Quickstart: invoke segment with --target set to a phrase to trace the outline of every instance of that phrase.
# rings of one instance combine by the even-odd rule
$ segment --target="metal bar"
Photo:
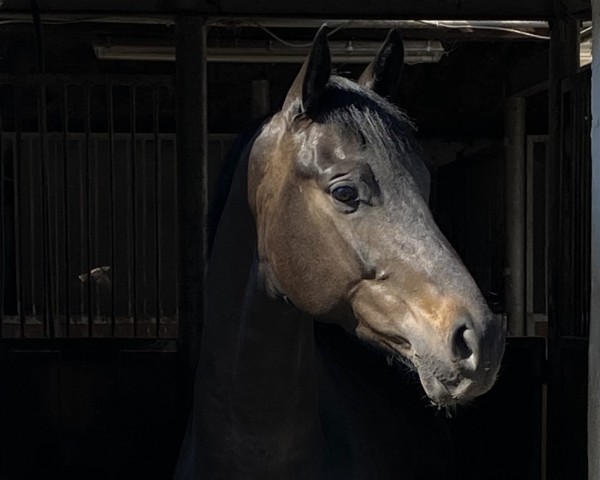
[[[334,18],[327,19],[272,17],[253,17],[249,18],[213,17],[207,17],[207,24],[212,27],[219,26],[230,28],[233,26],[238,27],[255,27],[260,26],[268,28],[311,28],[318,29],[325,21],[331,29],[339,27],[346,29],[382,29],[387,30],[395,28],[408,29],[431,29],[433,23],[415,20],[356,19]],[[470,20],[466,21],[447,20],[440,22],[444,25],[448,25],[454,28],[462,28],[466,29],[479,27],[522,28],[528,31],[535,29],[548,30],[548,23],[544,21],[499,20],[494,21],[484,20]],[[155,19],[156,23],[167,24],[165,19]]]
[[[109,351],[118,355],[121,352],[144,352],[177,353],[176,341],[172,339],[138,338],[116,338],[108,342],[103,338],[82,338],[75,340],[63,338],[51,339],[41,338],[23,339],[5,338],[0,344],[0,353],[19,351],[31,352],[58,351],[70,354],[75,353],[81,358],[89,358],[90,353],[101,353],[104,359]]]
[[[177,168],[178,170],[177,160],[178,144],[177,139],[177,135],[173,135],[173,143],[171,148],[172,152],[172,156],[175,160],[175,171],[173,175],[173,182],[171,186],[172,190],[174,193],[174,213],[177,214],[180,210],[179,204],[178,181],[179,183]],[[177,322],[178,337],[179,335],[180,324],[179,317],[179,300],[181,297],[181,277],[178,272],[179,270],[175,270],[175,281],[174,300],[175,314]],[[175,224],[174,243],[179,246],[180,242],[179,237],[180,234],[177,222]],[[172,91],[168,94],[172,97],[175,97],[175,92]],[[173,259],[178,260],[178,255],[176,252]],[[176,222],[179,219],[176,216]],[[178,263],[176,263],[178,269],[179,267]]]
[[[68,112],[68,85],[66,84],[62,88],[63,96],[62,108],[63,130],[63,134],[62,138],[63,142],[63,204],[64,226],[63,230],[64,238],[65,274],[64,280],[65,322],[65,336],[70,337],[70,287],[69,285],[71,276],[70,267],[70,250],[69,231],[70,211],[68,197],[68,171],[69,155],[68,151],[69,147],[68,128],[69,121]]]
[[[16,252],[16,271],[17,293],[17,313],[19,318],[20,336],[25,338],[25,317],[23,308],[24,304],[22,277],[22,252],[21,209],[22,200],[21,202],[22,158],[22,152],[21,95],[21,89],[19,85],[15,85],[14,98],[15,130],[15,142],[13,158],[13,169],[15,181],[15,230]]]
[[[85,74],[55,74],[49,73],[44,75],[36,74],[14,74],[0,73],[0,83],[10,85],[36,85],[43,84],[50,85],[75,84],[82,85],[90,81],[90,76]],[[93,82],[98,85],[104,85],[108,84],[129,86],[148,85],[150,82],[170,85],[174,82],[172,75],[136,74],[93,74]]]
[[[247,47],[214,47],[209,49],[207,61],[213,63],[302,63],[308,53],[308,47],[296,48],[273,45],[273,48],[261,45],[257,47],[253,46]],[[98,60],[120,61],[148,61],[167,62],[175,60],[175,51],[172,46],[162,45],[146,46],[109,43],[111,44],[94,44],[93,49]],[[349,52],[344,42],[330,44],[331,52],[331,61],[335,64],[368,64],[377,53],[379,42],[356,41],[353,51]],[[438,63],[446,53],[439,40],[405,41],[405,53],[404,60],[405,64]]]
[[[99,238],[101,230],[100,227],[100,200],[99,189],[100,173],[103,168],[99,164],[99,152],[101,141],[101,137],[97,135],[91,138],[92,152],[90,170],[91,174],[90,179],[90,193],[93,197],[92,210],[90,214],[93,218],[92,230],[90,232],[91,255],[93,255],[91,265],[92,271],[99,266],[101,258],[99,254],[99,249],[100,243]],[[94,297],[95,315],[101,324],[103,319],[102,313],[103,301],[98,282],[94,278],[90,270],[90,275],[91,285]],[[104,190],[103,196],[107,194]]]
[[[575,144],[579,147],[578,164],[578,168],[575,191],[579,185],[579,194],[577,194],[579,223],[578,231],[577,246],[579,253],[578,263],[579,267],[579,287],[577,291],[580,314],[580,335],[587,337],[588,331],[586,319],[589,302],[586,287],[587,279],[586,270],[589,263],[585,264],[586,257],[585,238],[589,233],[587,226],[589,221],[585,214],[585,203],[590,201],[586,189],[586,166],[587,162],[586,153],[586,134],[589,135],[589,130],[586,119],[588,112],[584,103],[585,97],[585,83],[580,76],[577,83],[577,100],[578,120],[579,124],[578,131],[579,134]]]
[[[93,154],[91,168],[92,175],[90,179],[90,189],[93,189],[93,201],[91,214],[93,215],[93,228],[90,235],[91,251],[93,254],[92,266],[92,271],[100,265],[102,258],[100,254],[102,250],[102,245],[99,240],[101,232],[101,198],[106,197],[106,190],[101,190],[100,179],[100,173],[103,169],[104,165],[99,154],[100,146],[103,139],[101,135],[96,135],[91,142]],[[93,280],[92,287],[94,293],[95,307],[95,314],[98,319],[100,324],[105,320],[103,315],[104,299],[102,292],[103,286],[91,276]],[[109,226],[109,241],[110,243],[110,224]],[[110,244],[109,246],[109,258],[110,256]],[[110,202],[110,191],[108,194]],[[109,294],[109,303],[110,301],[110,292]]]
[[[115,336],[115,282],[117,278],[115,260],[116,233],[115,222],[115,180],[114,176],[115,166],[114,135],[114,119],[113,96],[113,85],[109,83],[107,86],[107,105],[108,127],[109,153],[109,188],[110,194],[109,198],[110,236],[110,265],[111,271],[110,294],[110,309],[111,337]]]
[[[161,149],[159,135],[160,122],[159,113],[159,86],[154,85],[152,95],[153,119],[154,149],[155,172],[154,179],[155,201],[155,285],[155,305],[156,313],[155,336],[160,338],[161,308],[161,290],[160,285],[161,267],[160,263],[161,257],[161,244],[160,240],[161,234],[161,217],[160,213],[161,205]]]
[[[129,284],[131,311],[133,318],[133,336],[137,338],[138,332],[137,295],[137,227],[136,170],[136,91],[136,87],[130,85],[130,151],[131,155],[130,168],[130,201],[131,223],[131,250],[130,254],[131,264],[129,278]]]
[[[30,269],[31,301],[31,314],[36,319],[38,314],[37,301],[37,283],[39,279],[36,273],[36,266],[35,262],[36,256],[36,231],[40,225],[36,221],[34,214],[36,210],[34,207],[35,202],[34,191],[35,182],[34,177],[32,153],[33,147],[33,138],[30,136],[26,136],[25,139],[27,147],[28,167],[28,181],[25,185],[30,187],[23,190],[28,191],[28,217],[30,231],[29,248],[30,252],[29,259]],[[43,287],[43,272],[42,274],[42,289]],[[43,308],[42,310],[42,322],[43,320]]]
[[[147,165],[147,142],[145,138],[142,143],[142,227],[142,232],[148,232],[148,198]],[[143,300],[142,304],[143,316],[146,322],[149,316],[148,313],[148,270],[147,266],[149,262],[147,253],[148,237],[147,235],[143,234],[141,238],[142,244],[142,260],[143,264],[142,273],[142,280]]]
[[[54,308],[53,313],[54,320],[55,336],[60,336],[64,335],[64,329],[61,325],[60,307],[61,283],[60,251],[61,247],[60,240],[61,233],[59,221],[60,212],[62,208],[60,200],[60,181],[62,174],[59,157],[59,140],[57,135],[48,134],[48,143],[53,136],[56,140],[52,143],[53,155],[48,157],[54,159],[54,164],[49,167],[48,173],[53,172],[53,177],[54,183],[50,191],[52,202],[50,203],[54,206],[53,213],[53,217],[49,217],[50,224],[54,231],[51,237],[54,249],[50,258],[53,272],[52,279],[53,277],[52,303]]]
[[[5,170],[4,147],[4,132],[2,111],[0,111],[0,338],[3,338],[4,316],[5,310],[6,270],[7,246],[5,219],[5,203],[6,199],[5,190]]]
[[[49,199],[48,145],[47,128],[47,89],[46,84],[41,83],[38,98],[38,123],[40,130],[40,174],[42,190],[41,189],[42,223],[42,241],[43,295],[43,310],[44,332],[46,336],[55,337],[53,298],[53,285],[51,273],[51,251]]]
[[[85,171],[85,158],[84,145],[78,141],[76,145],[77,147],[77,156],[79,165],[78,186],[79,206],[78,210],[79,216],[79,237],[78,241],[79,259],[79,272],[78,278],[80,279],[79,288],[80,301],[79,304],[79,316],[80,322],[82,322],[87,309],[86,299],[87,283],[83,281],[80,275],[85,274],[86,256],[86,251],[85,247],[86,241],[86,193],[85,184],[86,180]],[[83,88],[82,90],[82,104],[83,102]]]
[[[93,314],[91,282],[91,226],[90,203],[91,184],[90,163],[91,123],[91,90],[90,86],[87,82],[84,86],[84,93],[85,135],[84,146],[85,150],[84,175],[84,185],[82,185],[85,197],[85,250],[86,254],[85,263],[86,268],[85,273],[87,280],[85,283],[86,287],[88,323],[88,337],[93,337]]]
[[[377,29],[406,28],[423,29],[432,28],[427,24],[413,20],[387,20],[375,19],[369,20],[337,18],[319,19],[303,18],[267,17],[227,17],[211,16],[206,18],[207,25],[211,27],[237,28],[242,27],[255,27],[259,25],[270,28],[313,28],[318,29],[325,21],[330,28],[342,26],[346,29],[370,28]],[[173,26],[175,22],[171,15],[153,14],[146,14],[139,17],[135,16],[119,15],[83,17],[79,14],[50,13],[44,13],[43,22],[69,22],[78,21],[82,23],[91,22],[98,23]],[[480,26],[492,26],[531,29],[547,29],[547,22],[531,20],[524,21],[518,20],[482,21],[478,20],[460,21],[449,20],[442,23],[459,27]],[[30,14],[3,12],[2,18],[13,22],[24,23],[32,21]]]
[[[578,229],[580,226],[578,213],[578,195],[574,189],[577,180],[578,166],[580,161],[577,131],[579,124],[577,117],[579,110],[577,104],[577,84],[575,80],[572,85],[571,100],[569,107],[571,111],[570,136],[572,140],[571,145],[567,145],[570,151],[568,153],[570,160],[569,164],[565,166],[569,171],[567,176],[569,184],[565,193],[570,197],[567,201],[567,214],[570,219],[570,237],[568,247],[570,251],[570,261],[569,268],[573,280],[571,287],[573,290],[571,294],[572,304],[573,326],[572,335],[579,335],[581,320],[581,314],[577,297],[580,285],[578,285],[579,278],[578,274],[580,270],[577,263],[579,258],[578,241]]]
[[[511,97],[506,100],[505,115],[506,193],[505,191],[507,240],[506,249],[507,264],[506,287],[506,293],[509,333],[516,336],[522,336],[526,333],[525,284],[525,211],[526,207],[525,182],[525,99],[521,97]]]

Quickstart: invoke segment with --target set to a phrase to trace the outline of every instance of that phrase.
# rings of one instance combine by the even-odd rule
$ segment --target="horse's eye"
[[[338,201],[344,203],[356,202],[358,199],[358,194],[357,190],[353,187],[349,186],[340,186],[335,188],[331,191],[331,195]]]

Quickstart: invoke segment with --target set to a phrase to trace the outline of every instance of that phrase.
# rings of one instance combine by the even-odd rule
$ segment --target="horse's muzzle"
[[[458,326],[450,338],[449,355],[438,349],[431,349],[426,346],[422,347],[423,353],[415,352],[412,359],[428,397],[437,405],[451,405],[468,403],[489,390],[495,382],[500,365],[504,350],[505,334],[502,322],[494,317],[484,324],[485,330],[472,326]]]

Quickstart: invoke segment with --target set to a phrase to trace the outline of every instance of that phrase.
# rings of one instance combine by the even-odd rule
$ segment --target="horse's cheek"
[[[286,293],[297,306],[308,313],[319,316],[326,315],[337,309],[346,297],[345,293],[353,271],[348,263],[349,257],[345,255],[343,246],[337,238],[339,234],[327,221],[317,214],[318,210],[298,207],[287,210],[296,217],[294,222],[288,222],[288,226],[293,225],[292,229],[287,230],[285,242],[286,248],[280,249],[280,259],[277,263],[282,268],[280,280],[286,289]]]

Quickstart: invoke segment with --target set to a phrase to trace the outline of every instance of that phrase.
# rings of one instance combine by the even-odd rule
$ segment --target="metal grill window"
[[[4,337],[177,337],[176,176],[176,143],[174,131],[174,98],[171,77],[127,77],[95,79],[93,83],[87,78],[35,76],[24,78],[0,78],[1,119],[0,124],[0,235],[1,239],[0,292],[0,333]]]

